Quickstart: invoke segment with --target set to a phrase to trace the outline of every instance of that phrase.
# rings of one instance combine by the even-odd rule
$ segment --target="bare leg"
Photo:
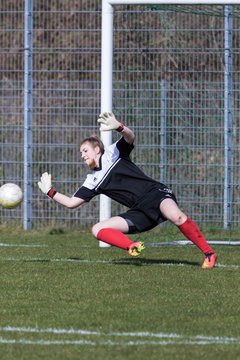
[[[116,217],[110,217],[112,218],[96,223],[92,228],[92,232],[95,237],[97,237],[98,232],[102,229],[107,228],[111,228],[119,231],[123,233],[127,233],[129,229],[128,226],[128,225],[125,219],[119,216],[114,216]]]
[[[170,221],[175,225],[177,226],[181,225],[186,221],[187,217],[187,215],[182,212],[179,208],[175,201],[174,201],[171,199],[166,199],[162,201],[160,205],[160,210],[164,217]]]

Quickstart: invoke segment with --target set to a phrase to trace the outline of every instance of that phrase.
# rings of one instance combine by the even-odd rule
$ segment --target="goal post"
[[[101,48],[101,112],[106,111],[112,111],[112,85],[113,63],[113,7],[106,1],[102,1],[102,26],[101,39],[102,43]],[[100,212],[99,217],[100,221],[110,218],[111,214],[111,199],[102,193],[100,196]],[[112,131],[106,131],[101,133],[101,139],[103,142],[104,146],[110,145],[112,140]],[[99,243],[100,247],[110,247],[107,243],[100,241]]]
[[[226,1],[226,0],[211,1],[207,0],[198,1],[182,0],[184,1],[174,0],[102,0],[102,21],[101,38],[102,42],[101,47],[101,111],[112,111],[112,104],[113,90],[112,86],[113,78],[113,43],[114,29],[113,25],[114,9],[114,5],[158,5],[162,4],[169,5],[230,5],[239,4],[239,0]],[[111,216],[111,200],[104,195],[100,195],[100,206],[99,215],[100,221],[107,219]],[[224,221],[225,225],[229,222],[226,216],[230,216],[229,207],[229,199],[225,198],[230,194],[225,188],[224,201],[226,204],[224,210],[226,214]],[[101,132],[101,138],[105,146],[108,146],[112,140],[112,132]],[[100,246],[102,247],[109,246],[101,241]],[[225,179],[225,187],[227,188],[228,184],[228,180]],[[229,93],[230,89],[225,89],[225,94]],[[229,102],[229,98],[224,100]],[[227,111],[224,116],[228,116]],[[224,166],[228,166],[227,161]],[[227,123],[227,119],[225,119],[225,124]],[[226,143],[229,142],[226,138]],[[227,173],[230,176],[229,170]],[[228,83],[226,80],[225,85]]]

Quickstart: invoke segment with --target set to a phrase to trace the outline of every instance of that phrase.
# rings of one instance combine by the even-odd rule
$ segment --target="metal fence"
[[[153,5],[143,6],[114,6],[113,109],[120,120],[134,128],[136,135],[136,145],[133,158],[147,174],[170,185],[176,194],[182,209],[199,222],[222,228],[239,229],[240,202],[239,197],[240,159],[239,116],[239,73],[240,65],[239,38],[240,6],[201,5]],[[1,222],[15,221],[24,223],[25,228],[49,225],[58,226],[90,225],[99,219],[99,198],[79,209],[69,210],[59,206],[47,198],[38,190],[37,183],[42,171],[52,172],[55,189],[68,195],[72,194],[84,180],[87,172],[80,158],[79,145],[81,139],[92,133],[99,133],[96,121],[101,105],[101,1],[76,1],[72,0],[58,1],[31,0],[21,1],[5,0],[0,3],[0,31],[1,40],[0,75],[0,117],[1,121],[0,164],[1,183],[16,182],[25,190],[25,201],[22,207],[12,210],[1,209]],[[121,208],[113,202],[112,213],[118,212]]]

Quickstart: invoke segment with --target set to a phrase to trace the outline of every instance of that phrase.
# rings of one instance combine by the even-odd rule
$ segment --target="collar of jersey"
[[[100,171],[102,168],[102,154],[101,157],[99,159],[99,166],[94,168],[93,170],[96,171]]]

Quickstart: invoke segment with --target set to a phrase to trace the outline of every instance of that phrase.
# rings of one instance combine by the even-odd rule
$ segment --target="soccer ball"
[[[23,193],[20,187],[17,185],[13,183],[6,183],[0,187],[0,205],[6,208],[10,208],[9,209],[17,207],[22,201],[23,197]]]

